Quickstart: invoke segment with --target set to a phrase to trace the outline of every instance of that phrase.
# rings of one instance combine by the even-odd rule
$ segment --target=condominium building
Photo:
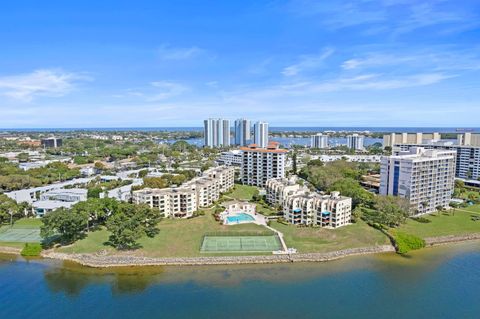
[[[255,144],[240,148],[242,152],[241,179],[243,184],[263,187],[268,179],[275,178],[283,178],[285,175],[285,167],[287,150],[281,149],[279,147],[279,143],[275,142],[270,142],[266,148],[259,147]]]
[[[408,199],[410,204],[412,214],[421,214],[430,213],[436,211],[438,207],[448,207],[454,188],[454,182],[456,155],[455,151],[445,150],[429,150],[415,147],[406,152],[402,152],[398,155],[391,156],[382,158],[381,167],[380,194],[398,196]]]
[[[155,208],[159,209],[161,214],[166,217],[172,217],[185,218],[190,217],[200,208],[210,206],[219,199],[222,193],[227,192],[233,188],[234,184],[234,169],[230,167],[220,166],[208,170],[200,177],[195,178],[179,187],[175,187],[163,189],[155,189],[147,188],[139,190],[133,192],[133,202],[139,204],[148,204],[151,208]]]
[[[211,118],[204,121],[204,145],[210,147],[226,147],[230,146],[230,121],[226,119],[215,119]]]
[[[364,136],[357,134],[347,135],[347,146],[349,149],[356,150],[363,150],[364,148]]]
[[[232,166],[236,166],[240,167],[242,163],[242,151],[240,150],[232,150],[230,151],[222,152],[217,159],[217,162],[221,165]]]
[[[423,133],[420,132],[416,133],[393,133],[387,134],[383,136],[383,147],[393,147],[396,145],[404,145],[408,144],[413,145],[418,145],[431,144],[437,142],[441,140],[441,134],[437,132],[431,133]],[[457,136],[455,145],[462,146],[480,147],[480,133],[472,133],[469,132],[465,133],[458,133]]]
[[[319,133],[317,134],[312,136],[311,139],[311,147],[313,148],[317,148],[321,149],[328,148],[328,135],[324,135],[324,134]]]
[[[235,145],[242,146],[246,146],[249,144],[251,137],[251,124],[250,120],[246,119],[237,119],[234,123],[234,131]]]
[[[336,228],[350,224],[351,216],[352,199],[347,197],[343,197],[337,192],[333,192],[329,195],[323,195],[316,192],[311,192],[307,187],[298,185],[295,179],[271,179],[266,182],[267,201],[272,205],[279,206],[282,208],[284,217],[287,222],[294,224],[312,225],[330,228]]]
[[[255,144],[259,147],[264,148],[268,146],[269,142],[269,124],[266,122],[261,122],[261,121],[254,124],[254,144]]]
[[[421,147],[426,149],[447,150],[456,151],[456,159],[455,176],[460,179],[464,180],[468,184],[474,186],[480,186],[480,133],[468,133],[458,133],[456,140],[441,140],[441,133],[392,133],[384,136],[384,147],[391,147],[393,155],[407,151],[412,148]]]
[[[480,146],[467,146],[457,145],[447,142],[436,142],[438,143],[424,144],[395,144],[392,151],[394,155],[396,155],[408,151],[413,148],[421,147],[425,149],[454,151],[456,154],[455,177],[468,181],[480,181]]]

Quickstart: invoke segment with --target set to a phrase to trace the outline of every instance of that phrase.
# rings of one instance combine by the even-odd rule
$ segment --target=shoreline
[[[86,267],[97,268],[128,267],[159,266],[193,266],[226,265],[263,264],[286,263],[309,262],[324,262],[331,261],[353,256],[395,252],[394,246],[390,245],[382,245],[380,246],[375,246],[347,249],[322,253],[305,253],[278,255],[234,256],[185,257],[144,257],[116,254],[118,255],[106,255],[97,253],[89,254],[72,254],[56,252],[52,250],[46,250],[41,253],[41,257],[55,260],[70,261]],[[425,238],[426,245],[425,248],[456,243],[480,240],[480,233],[463,235],[453,235]],[[20,255],[21,249],[19,248],[4,246],[0,246],[0,253],[9,254]]]
[[[50,251],[44,251],[41,256],[47,258],[74,262],[84,266],[95,268],[127,267],[148,266],[195,266],[218,265],[266,264],[304,262],[324,262],[352,256],[391,252],[395,252],[394,246],[389,245],[347,249],[324,253],[285,254],[285,255],[245,256],[191,257],[143,257],[123,255],[109,255],[87,254],[69,254]]]

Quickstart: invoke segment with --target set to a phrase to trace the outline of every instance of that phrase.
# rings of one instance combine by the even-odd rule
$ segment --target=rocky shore
[[[7,254],[16,254],[16,255],[20,254],[21,250],[20,248],[8,247],[4,246],[0,246],[0,253]]]
[[[454,235],[444,236],[425,238],[426,247],[427,246],[434,246],[452,243],[462,242],[467,241],[476,240],[480,240],[480,233],[473,233],[475,234],[459,235]]]
[[[88,267],[102,268],[128,266],[182,266],[209,265],[257,264],[285,263],[298,262],[323,262],[343,258],[348,256],[363,255],[395,251],[393,247],[389,245],[349,249],[325,253],[317,253],[282,255],[252,256],[229,256],[207,257],[185,257],[163,258],[142,257],[123,255],[81,254],[68,254],[51,251],[44,251],[41,256],[48,258],[72,261]]]

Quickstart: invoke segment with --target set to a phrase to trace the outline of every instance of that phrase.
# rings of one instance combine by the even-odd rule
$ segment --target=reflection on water
[[[357,256],[324,263],[306,263],[284,264],[254,265],[159,267],[122,267],[101,269],[86,267],[67,261],[41,260],[33,260],[25,261],[23,258],[11,255],[0,255],[0,266],[13,261],[18,261],[41,265],[43,269],[43,274],[45,281],[52,292],[62,292],[72,296],[78,295],[87,285],[107,284],[111,286],[112,292],[116,294],[129,293],[140,293],[150,286],[165,283],[181,283],[192,282],[196,284],[217,287],[239,285],[246,281],[265,281],[286,283],[308,281],[314,278],[333,276],[347,272],[367,270],[376,272],[392,279],[399,278],[403,282],[416,282],[425,274],[429,273],[452,258],[467,252],[480,250],[478,241],[460,244],[431,248],[413,252],[406,256],[389,253],[366,256]],[[401,272],[402,276],[395,276]]]
[[[389,253],[376,255],[352,257],[325,263],[310,263],[193,267],[126,267],[111,269],[94,269],[67,262],[48,260],[25,260],[20,257],[0,255],[0,318],[30,318],[33,310],[36,318],[132,318],[246,318],[319,318],[319,309],[323,309],[321,318],[381,318],[388,314],[389,318],[477,318],[480,308],[478,297],[480,282],[480,242],[461,244],[421,250],[404,257]]]

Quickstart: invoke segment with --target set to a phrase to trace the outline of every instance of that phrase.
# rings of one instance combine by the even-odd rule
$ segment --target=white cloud
[[[178,96],[188,91],[189,89],[188,87],[180,83],[171,81],[154,81],[156,82],[151,82],[149,87],[142,89],[131,89],[127,90],[127,95],[131,96],[143,98],[146,102],[153,102],[166,100],[176,96]],[[123,95],[116,95],[116,97],[126,97]]]
[[[77,82],[80,81],[91,80],[91,78],[84,75],[67,72],[60,70],[40,69],[27,74],[13,75],[0,77],[0,95],[6,96],[13,99],[27,102],[32,100],[36,97],[42,96],[51,97],[60,97],[66,95],[74,89]]]
[[[322,53],[315,55],[304,55],[300,56],[298,63],[289,66],[284,68],[282,72],[283,76],[294,76],[306,70],[309,70],[321,67],[325,63],[323,62],[335,52],[332,48],[326,48]]]
[[[186,60],[194,58],[200,55],[206,54],[206,50],[196,47],[196,46],[184,48],[178,48],[172,47],[167,44],[163,44],[158,50],[159,55],[160,59],[165,60]]]

